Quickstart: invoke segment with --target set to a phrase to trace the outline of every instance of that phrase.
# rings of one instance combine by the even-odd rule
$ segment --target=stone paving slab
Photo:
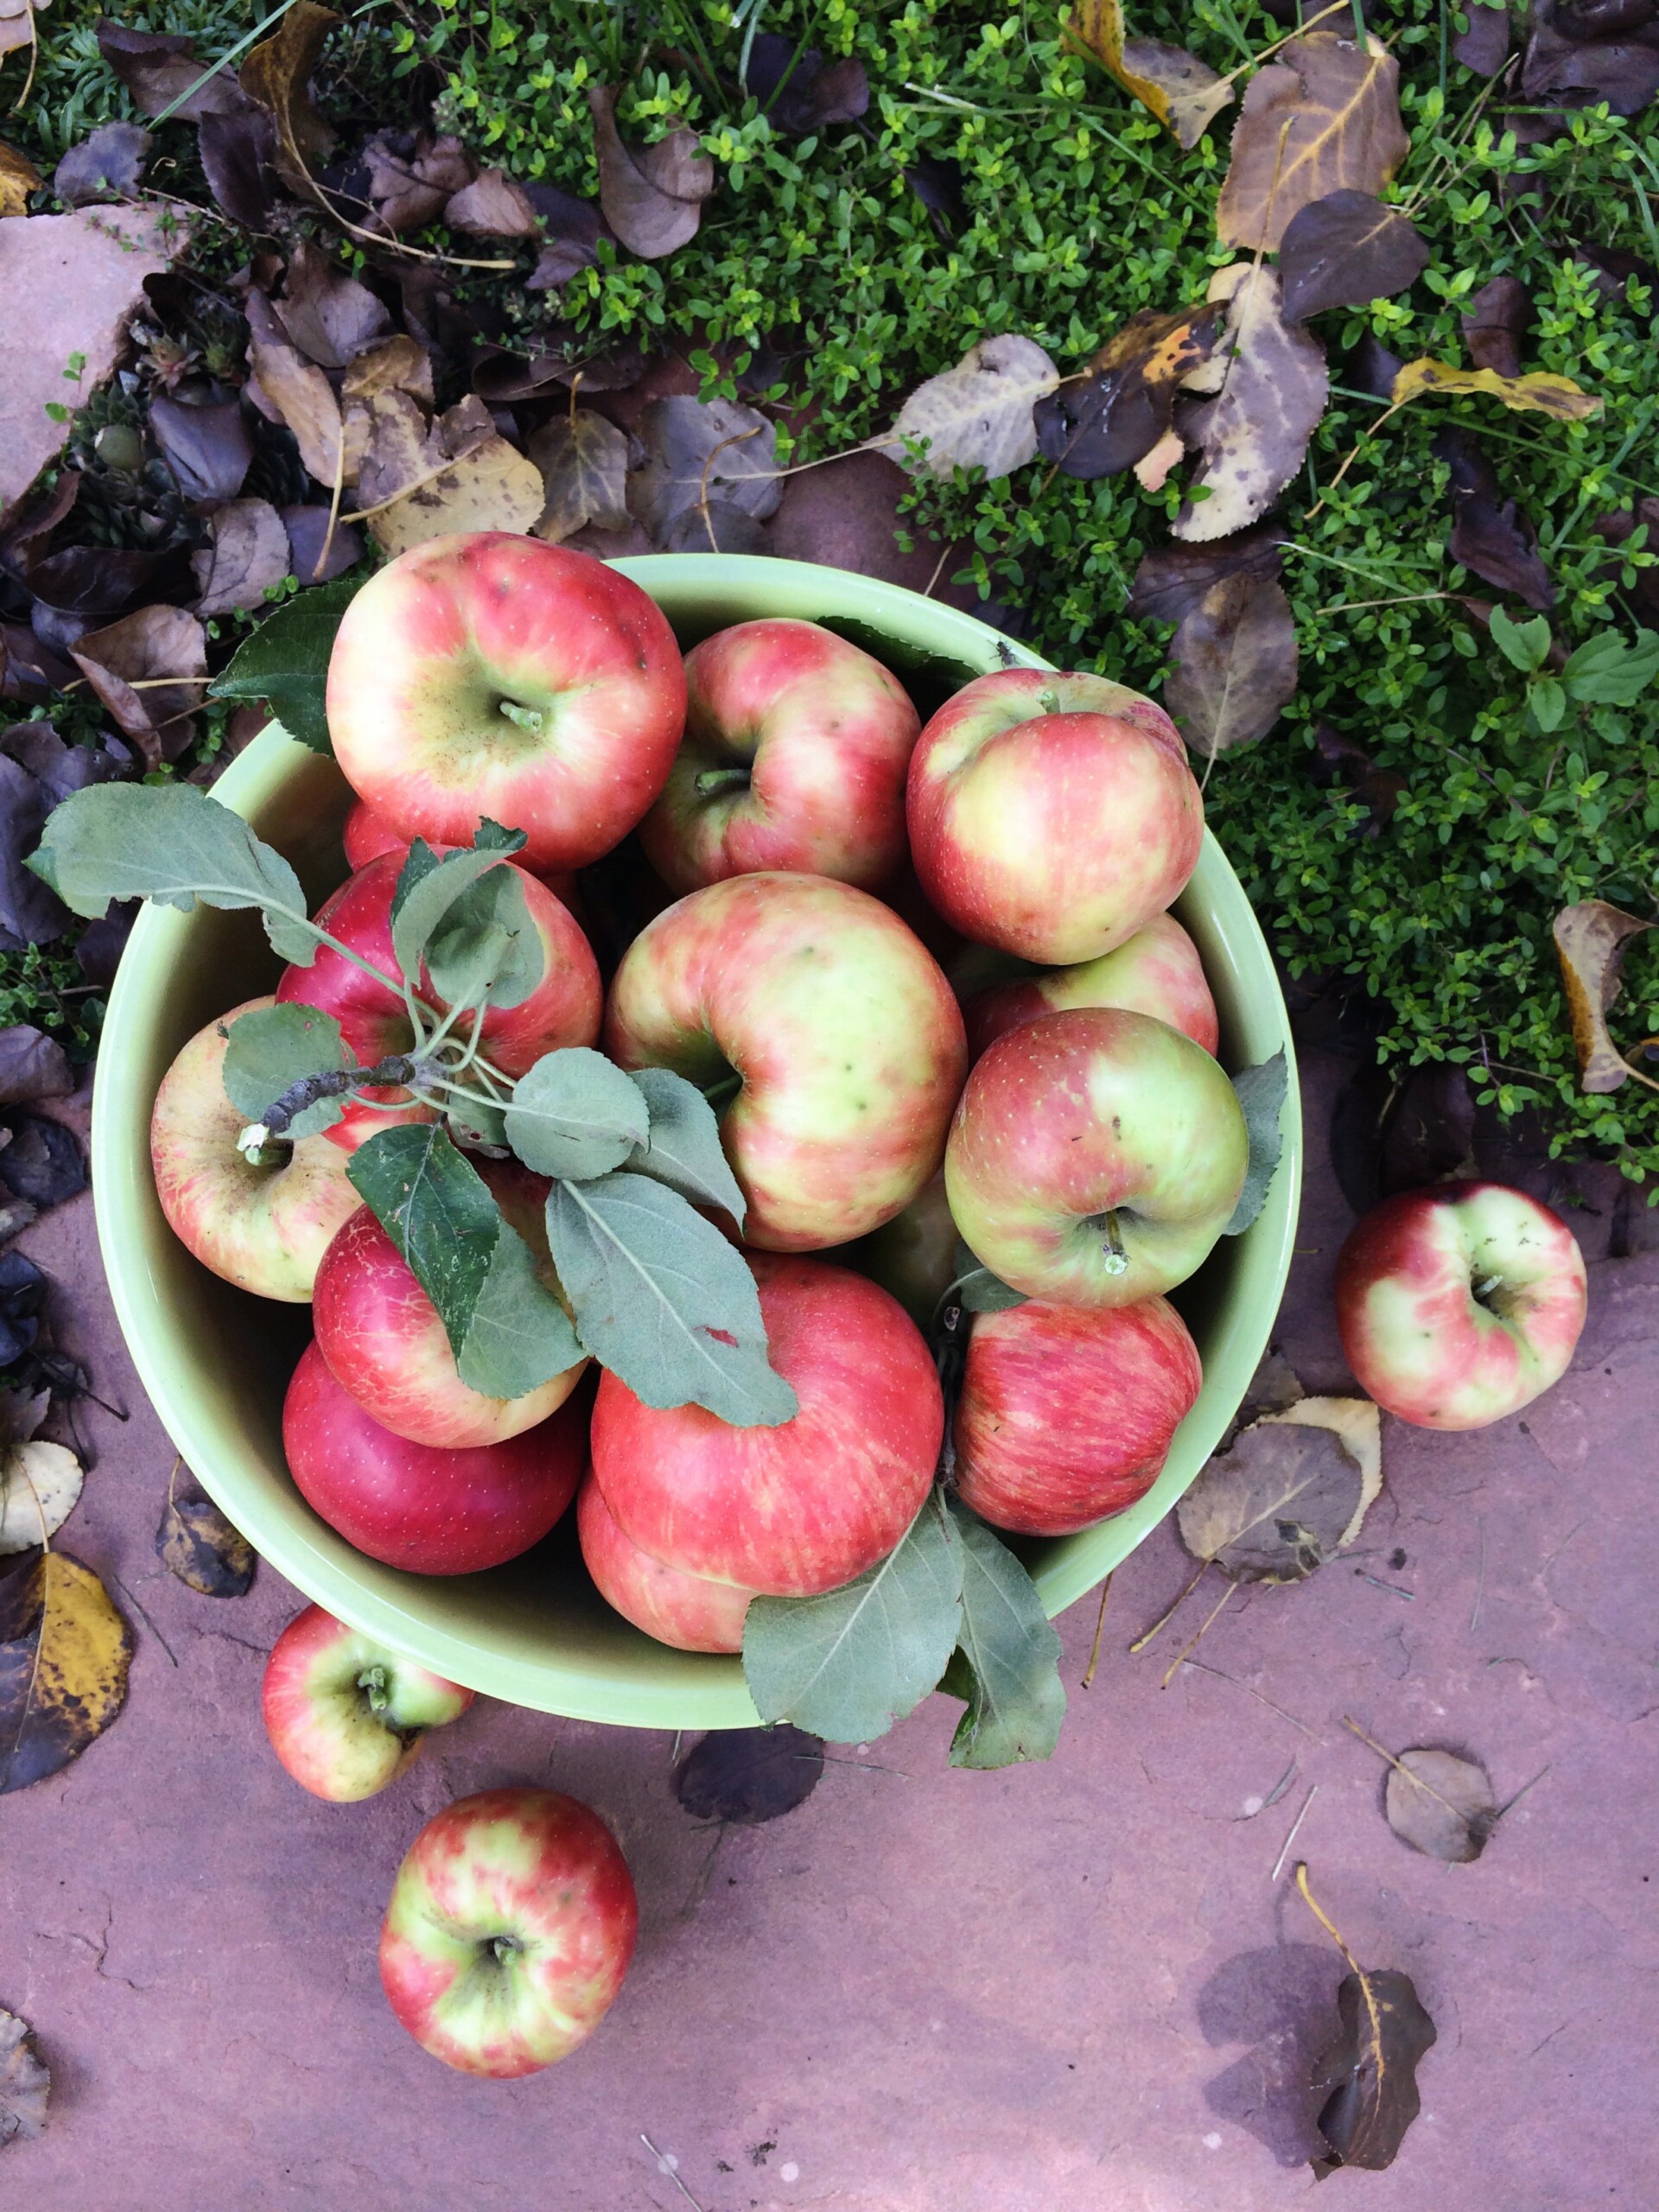
[[[276,1767],[257,1718],[263,1655],[298,1600],[267,1568],[244,1601],[200,1599],[159,1569],[150,1541],[173,1455],[125,1364],[101,1290],[86,1200],[39,1224],[27,1243],[64,1286],[60,1335],[90,1356],[101,1390],[133,1406],[128,1427],[92,1415],[100,1459],[63,1541],[107,1576],[139,1639],[127,1712],[73,1769],[0,1803],[0,2000],[33,2021],[56,2077],[48,2133],[0,2153],[0,2202],[52,2212],[679,2212],[688,2198],[640,2138],[647,2135],[703,2212],[1271,2212],[1308,2198],[1311,2104],[1302,2085],[1343,1967],[1274,1861],[1315,1783],[1298,1843],[1319,1897],[1365,1962],[1408,1970],[1440,2030],[1421,2074],[1425,2110],[1393,2170],[1326,2184],[1371,2212],[1577,2212],[1659,2203],[1654,1883],[1659,1869],[1653,1472],[1659,1428],[1659,1255],[1593,1263],[1591,1326],[1573,1372],[1529,1414],[1469,1437],[1431,1437],[1385,1422],[1386,1488],[1353,1559],[1294,1590],[1239,1593],[1166,1689],[1162,1675],[1208,1607],[1202,1593],[1139,1659],[1125,1649],[1183,1585],[1190,1567],[1166,1527],[1117,1573],[1094,1685],[1082,1690],[1096,1610],[1087,1599],[1062,1621],[1071,1713],[1052,1764],[982,1777],[944,1766],[955,1707],[936,1699],[879,1745],[842,1748],[801,1810],[756,1831],[699,1827],[672,1800],[669,1737],[600,1729],[480,1702],[381,1798],[349,1808],[308,1800]],[[638,1965],[603,2030],[563,2067],[514,2084],[477,2083],[444,2071],[402,2035],[378,1990],[374,1944],[393,1866],[423,1820],[455,1794],[511,1780],[552,1783],[590,1800],[618,1829],[644,1906]],[[1479,1753],[1504,1798],[1534,1782],[1476,1866],[1443,1867],[1401,1845],[1382,1819],[1382,1765],[1340,1725],[1346,1713],[1394,1747],[1433,1741]],[[1348,1213],[1322,1167],[1312,1175],[1280,1344],[1311,1388],[1343,1384],[1327,1284]],[[1314,1067],[1308,1105],[1317,1130],[1338,1070]],[[1271,1808],[1255,1810],[1294,1760],[1295,1779]]]

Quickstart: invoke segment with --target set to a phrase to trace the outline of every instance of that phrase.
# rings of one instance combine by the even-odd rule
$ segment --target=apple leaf
[[[675,1793],[684,1809],[696,1819],[757,1826],[795,1809],[817,1787],[823,1770],[823,1744],[814,1736],[787,1723],[757,1728],[710,1731],[678,1764],[674,1775]]]
[[[267,1109],[293,1085],[310,1076],[337,1071],[351,1065],[337,1019],[324,1011],[300,1003],[283,1003],[256,1009],[239,1017],[229,1028],[222,1070],[223,1086],[231,1103],[250,1125],[264,1122]],[[319,1134],[341,1117],[343,1108],[337,1097],[319,1099],[294,1116],[283,1134],[295,1141]]]
[[[963,1543],[939,1491],[933,1489],[902,1541],[887,1558],[839,1590],[808,1598],[755,1597],[748,1609],[744,1629],[743,1666],[749,1691],[763,1719],[790,1719],[831,1742],[865,1742],[883,1735],[938,1685],[960,1637],[963,1618]]]
[[[249,1542],[193,1480],[179,1490],[170,1489],[154,1541],[157,1556],[175,1576],[203,1596],[228,1599],[245,1595],[254,1580],[257,1560]]]
[[[967,1709],[955,1733],[950,1756],[951,1765],[988,1770],[1052,1756],[1066,1707],[1066,1695],[1057,1669],[1062,1648],[1027,1571],[985,1524],[952,1497],[946,1504],[963,1548],[962,1622],[957,1651],[941,1687],[966,1699]]]
[[[448,1006],[512,1008],[524,1003],[541,984],[547,967],[545,947],[530,912],[522,878],[512,868],[497,868],[462,891],[429,939],[425,950],[426,969],[434,989]]]
[[[722,1149],[717,1117],[701,1091],[687,1079],[668,1070],[647,1068],[632,1071],[630,1079],[645,1097],[650,1116],[648,1136],[629,1165],[696,1203],[725,1210],[741,1230],[747,1205]]]
[[[1165,704],[1191,749],[1206,758],[1261,739],[1273,728],[1297,691],[1300,660],[1294,617],[1285,589],[1273,577],[1243,569],[1216,582],[1182,616],[1169,648],[1171,665],[1164,692]]]
[[[0,1796],[54,1775],[80,1754],[118,1714],[125,1700],[132,1637],[96,1573],[64,1552],[45,1548],[26,1558],[0,1581]]]
[[[1385,1815],[1394,1833],[1416,1850],[1447,1863],[1467,1863],[1479,1858],[1500,1815],[1489,1774],[1482,1764],[1440,1749],[1414,1748],[1402,1751],[1391,1764],[1385,1796]]]
[[[889,435],[873,442],[874,448],[912,472],[948,479],[957,468],[981,467],[987,480],[998,480],[1033,458],[1039,448],[1033,408],[1059,385],[1059,372],[1044,348],[1028,337],[1009,333],[982,340],[955,366],[926,380],[907,397]]]
[[[1258,70],[1247,89],[1232,137],[1231,160],[1217,209],[1217,235],[1224,244],[1251,251],[1275,251],[1292,219],[1305,207],[1343,188],[1376,194],[1398,170],[1411,149],[1398,106],[1399,65],[1374,36],[1357,41],[1351,27],[1313,29],[1282,46],[1276,60]]]
[[[51,2080],[49,2069],[41,2056],[33,2031],[22,2018],[0,2007],[0,2149],[20,2138],[36,2139],[45,2131]]]
[[[437,1124],[397,1126],[380,1131],[357,1148],[347,1164],[347,1178],[374,1213],[435,1305],[458,1357],[487,1277],[503,1222],[497,1203],[485,1182]]]
[[[1621,967],[1630,941],[1655,925],[1601,900],[1589,900],[1571,906],[1556,913],[1553,928],[1580,1069],[1580,1088],[1587,1094],[1604,1094],[1618,1089],[1631,1075],[1652,1089],[1659,1084],[1623,1057],[1613,1040],[1605,1018],[1621,990]]]
[[[1402,209],[1386,206],[1372,194],[1344,188],[1302,207],[1286,227],[1281,247],[1279,266],[1283,289],[1285,321],[1293,324],[1338,306],[1363,307],[1377,298],[1392,296],[1408,289],[1428,264],[1428,245]]]
[[[275,609],[240,645],[224,671],[207,688],[208,696],[263,702],[289,734],[317,753],[333,756],[325,710],[326,675],[334,639],[346,607],[360,586],[361,579],[342,578],[299,593]]]
[[[1007,1311],[1027,1301],[1026,1294],[1019,1293],[980,1262],[969,1246],[959,1239],[955,1250],[952,1286],[957,1303],[971,1314]]]
[[[1249,1161],[1243,1190],[1224,1233],[1235,1236],[1248,1229],[1260,1214],[1282,1151],[1281,1115],[1287,1088],[1287,1063],[1282,1047],[1266,1062],[1242,1071],[1231,1079],[1246,1121],[1249,1139]]]
[[[1409,1976],[1395,1969],[1374,1969],[1346,1974],[1337,1991],[1339,2031],[1313,2066],[1313,2090],[1325,2093],[1316,2123],[1328,2146],[1327,2155],[1313,2162],[1316,2178],[1344,2165],[1376,2171],[1391,2165],[1408,2129],[1421,2107],[1414,2067],[1438,2038],[1433,2020],[1423,2007]]]
[[[541,1278],[531,1249],[504,1219],[458,1359],[460,1376],[467,1386],[490,1397],[510,1398],[523,1395],[582,1363],[585,1356],[567,1314]]]
[[[79,1502],[83,1479],[81,1463],[73,1452],[60,1445],[33,1438],[13,1444],[0,1460],[0,1555],[22,1552],[48,1541]]]
[[[1219,304],[1205,303],[1165,315],[1150,309],[1140,312],[1100,350],[1082,376],[1069,378],[1036,404],[1033,416],[1040,451],[1065,474],[1088,480],[1127,470],[1146,457],[1169,429],[1177,385],[1211,355],[1225,311]]]
[[[410,981],[418,977],[430,940],[460,899],[485,874],[501,867],[506,854],[498,846],[465,849],[437,860],[423,840],[416,840],[402,868],[393,895],[390,912],[393,950],[401,974]],[[515,832],[514,851],[525,842],[524,832]]]
[[[1194,1557],[1216,1564],[1234,1581],[1285,1582],[1303,1580],[1343,1547],[1364,1505],[1365,1476],[1360,1462],[1332,1426],[1296,1423],[1267,1417],[1240,1431],[1228,1451],[1212,1457],[1176,1508],[1180,1538]]]
[[[1517,377],[1503,377],[1491,368],[1462,369],[1425,356],[1404,364],[1395,378],[1390,403],[1395,409],[1429,394],[1491,396],[1515,411],[1539,411],[1560,422],[1580,422],[1599,413],[1604,404],[1599,397],[1586,392],[1567,376],[1538,371]]]
[[[1205,495],[1184,503],[1173,526],[1174,537],[1191,543],[1228,537],[1259,518],[1299,470],[1326,404],[1330,384],[1323,348],[1306,328],[1283,320],[1279,274],[1264,264],[1239,262],[1214,274],[1209,286],[1211,298],[1229,302],[1226,328],[1212,358],[1187,379],[1186,388],[1206,397],[1179,424],[1185,441],[1201,450],[1201,462],[1190,490]]]
[[[623,1169],[581,1184],[556,1180],[547,1203],[547,1226],[553,1261],[571,1305],[581,1344],[648,1405],[658,1408],[698,1403],[734,1426],[781,1426],[799,1411],[795,1392],[770,1366],[755,1281],[740,1252],[678,1192],[644,1174]]]
[[[592,1048],[573,1046],[545,1053],[518,1082],[504,1119],[507,1141],[519,1158],[539,1174],[581,1180],[605,1174],[620,1166],[639,1146],[646,1143],[650,1117],[646,1098],[628,1075]]]
[[[308,917],[303,893],[294,870],[280,855],[257,839],[244,819],[193,785],[181,782],[165,785],[107,784],[84,787],[60,803],[48,819],[40,848],[25,862],[73,912],[88,918],[102,918],[111,902],[147,898],[190,912],[198,899],[214,908],[261,910],[272,949],[287,963],[309,966],[322,935]]]

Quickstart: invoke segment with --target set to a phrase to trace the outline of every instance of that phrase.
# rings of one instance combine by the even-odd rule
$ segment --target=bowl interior
[[[140,1376],[175,1444],[204,1486],[270,1562],[313,1600],[452,1680],[528,1707],[610,1723],[683,1729],[751,1726],[756,1719],[736,1658],[679,1653],[649,1640],[604,1605],[582,1571],[571,1522],[519,1560],[481,1576],[424,1579],[374,1563],[351,1548],[305,1505],[288,1474],[281,1446],[281,1406],[289,1375],[308,1333],[308,1309],[282,1307],[236,1291],[202,1268],[168,1231],[156,1197],[147,1148],[149,1111],[162,1076],[181,1044],[214,1014],[273,985],[279,967],[252,915],[147,907],[139,917],[112,991],[95,1082],[92,1142],[99,1230],[117,1311]],[[1158,1482],[1139,1503],[1081,1535],[1020,1546],[1052,1615],[1091,1588],[1141,1540],[1193,1479],[1231,1418],[1266,1346],[1288,1267],[1300,1191],[1300,1123],[1289,1026],[1267,948],[1240,884],[1211,836],[1176,912],[1198,941],[1221,1015],[1223,1062],[1234,1071],[1283,1051],[1291,1063],[1282,1161],[1262,1215],[1248,1232],[1223,1244],[1176,1298],[1199,1344],[1205,1382]],[[911,686],[925,715],[964,681],[1007,664],[1047,664],[983,624],[912,593],[844,571],[758,556],[656,556],[617,563],[658,601],[685,646],[725,625],[767,614],[819,619],[880,654]],[[215,792],[294,863],[315,903],[345,874],[339,830],[351,795],[334,765],[270,729],[216,784]]]

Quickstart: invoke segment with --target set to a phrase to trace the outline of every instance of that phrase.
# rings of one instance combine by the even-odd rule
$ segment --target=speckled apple
[[[296,1616],[278,1637],[267,1662],[262,1682],[262,1713],[273,1751],[289,1774],[313,1795],[334,1802],[357,1802],[385,1789],[414,1759],[428,1729],[453,1722],[472,1705],[475,1693],[430,1672],[313,1605]]]
[[[1344,1352],[1359,1383],[1383,1409],[1412,1424],[1447,1431],[1478,1428],[1516,1413],[1558,1381],[1569,1366],[1586,1313],[1586,1274],[1582,1253],[1569,1228],[1551,1209],[1519,1191],[1493,1183],[1455,1182],[1399,1194],[1370,1211],[1351,1231],[1338,1260],[1336,1310]]]
[[[820,876],[772,872],[731,879],[688,895],[655,918],[633,941],[615,974],[607,1009],[603,1048],[623,1067],[665,1066],[696,1083],[722,1109],[721,1141],[748,1205],[745,1239],[762,1249],[805,1251],[851,1241],[899,1212],[936,1170],[967,1063],[962,1016],[942,971],[904,923],[866,892]]]
[[[1117,949],[1094,960],[1064,968],[1044,969],[990,987],[973,995],[963,1007],[970,1054],[975,1059],[1009,1029],[1048,1013],[1081,1007],[1119,1007],[1149,1014],[1179,1030],[1213,1055],[1220,1039],[1217,1013],[1196,944],[1174,916],[1161,913]]]

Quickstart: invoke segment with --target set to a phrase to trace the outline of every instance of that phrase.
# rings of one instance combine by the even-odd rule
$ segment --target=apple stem
[[[741,1073],[734,1071],[708,1087],[703,1093],[706,1103],[712,1108],[717,1110],[734,1098],[743,1085],[744,1078]]]
[[[1108,1210],[1103,1217],[1103,1271],[1109,1275],[1117,1276],[1127,1271],[1130,1264],[1128,1255],[1122,1241],[1115,1210]]]
[[[371,1710],[378,1713],[385,1710],[390,1701],[386,1688],[385,1668],[377,1664],[365,1669],[358,1677],[358,1686],[365,1692]]]
[[[532,734],[539,734],[543,727],[544,717],[541,710],[506,699],[498,702],[499,712],[517,727]]]
[[[735,766],[702,771],[695,779],[695,788],[698,798],[708,798],[726,790],[748,786],[752,780],[750,769],[747,766]]]
[[[1476,1301],[1484,1306],[1489,1300],[1492,1294],[1501,1287],[1503,1279],[1500,1274],[1488,1276],[1472,1286],[1472,1294]]]
[[[520,1946],[512,1936],[503,1935],[493,1939],[491,1948],[497,1961],[504,1964],[520,1949]]]

